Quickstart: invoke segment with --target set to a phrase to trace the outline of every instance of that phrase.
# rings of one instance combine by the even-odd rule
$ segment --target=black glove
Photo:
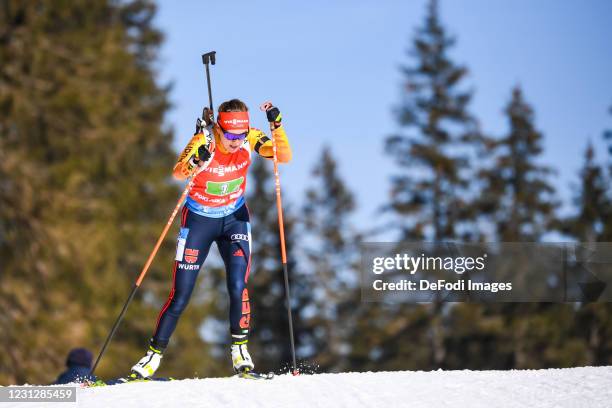
[[[199,161],[203,161],[206,162],[211,157],[211,153],[206,146],[202,145],[203,146],[199,146],[198,151],[197,158],[195,158]]]
[[[271,106],[270,108],[266,110],[266,114],[268,121],[274,124],[275,128],[277,128],[281,125],[282,117],[281,113],[277,107]]]
[[[212,156],[212,154],[215,150],[214,140],[210,134],[205,130],[203,139],[199,139],[199,145],[197,148],[197,153],[193,155],[193,163],[199,165],[207,165]]]

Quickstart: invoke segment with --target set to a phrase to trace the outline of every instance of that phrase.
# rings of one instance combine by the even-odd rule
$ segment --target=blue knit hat
[[[70,366],[74,365],[83,366],[90,368],[92,364],[93,355],[90,351],[84,348],[73,348],[69,353],[66,361],[66,365]]]

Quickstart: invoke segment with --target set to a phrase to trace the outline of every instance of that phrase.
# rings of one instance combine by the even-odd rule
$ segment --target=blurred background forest
[[[170,87],[158,84],[155,67],[164,35],[153,23],[157,5],[147,0],[33,1],[1,0],[0,5],[0,311],[0,384],[49,383],[58,375],[69,349],[82,345],[97,353],[178,197],[181,188],[170,176],[177,153],[172,146],[174,135],[163,122],[170,107]],[[564,203],[558,193],[557,170],[541,163],[544,135],[537,125],[537,107],[529,103],[529,90],[517,85],[507,91],[507,100],[491,101],[504,109],[507,127],[503,134],[487,134],[471,110],[472,90],[464,83],[469,68],[449,55],[457,41],[440,19],[438,2],[431,0],[409,42],[402,72],[404,80],[396,113],[399,132],[369,139],[380,145],[396,170],[381,208],[394,222],[384,225],[406,241],[543,241],[551,238],[587,242],[612,242],[612,148],[603,151],[587,140],[579,154],[584,164],[575,177],[572,201]],[[320,372],[402,370],[544,368],[612,363],[612,306],[606,303],[418,304],[361,303],[359,287],[359,242],[376,239],[378,231],[363,230],[351,220],[358,203],[340,174],[337,153],[327,146],[319,153],[301,200],[284,200],[298,356],[304,366]],[[254,234],[254,262],[250,282],[253,316],[251,352],[260,371],[281,370],[290,360],[271,163],[256,159],[251,169],[248,191]],[[227,297],[223,270],[213,256],[200,272],[198,287],[171,341],[159,374],[180,377],[229,376]],[[96,374],[105,378],[124,375],[145,351],[157,314],[169,293],[176,226],[171,231]],[[612,130],[600,129],[602,145],[612,145]],[[354,157],[353,167],[369,159]]]

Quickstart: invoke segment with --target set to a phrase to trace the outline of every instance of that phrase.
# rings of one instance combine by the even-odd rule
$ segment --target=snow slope
[[[387,408],[400,407],[450,407],[454,408],[473,407],[528,407],[532,408],[553,407],[612,407],[612,367],[586,367],[582,368],[512,371],[460,371],[356,373],[305,375],[295,377],[288,375],[279,376],[271,381],[258,381],[230,378],[194,379],[169,382],[136,383],[94,388],[80,388],[77,392],[77,406],[97,408],[116,407],[221,407],[225,408],[236,407],[383,407]],[[76,405],[68,403],[44,403],[36,406],[50,406],[67,407]],[[23,403],[0,403],[0,407],[25,407]]]

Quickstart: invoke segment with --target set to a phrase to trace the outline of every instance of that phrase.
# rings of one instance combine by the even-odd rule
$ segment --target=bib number
[[[224,196],[232,193],[238,190],[244,181],[244,177],[240,177],[240,178],[232,180],[221,182],[206,181],[206,193],[210,195],[217,196]]]

